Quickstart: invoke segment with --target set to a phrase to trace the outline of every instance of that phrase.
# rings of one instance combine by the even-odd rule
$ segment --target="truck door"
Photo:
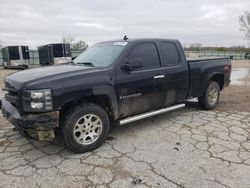
[[[162,104],[162,100],[164,96],[165,92],[164,85],[164,74],[160,67],[160,63],[159,52],[156,43],[149,41],[151,42],[141,42],[134,45],[129,52],[124,62],[122,62],[121,66],[117,66],[117,85],[119,109],[121,117],[125,117],[131,115],[137,114],[159,108]],[[139,66],[133,70],[123,69],[124,65],[128,62],[132,62],[134,61],[141,62],[141,67]]]
[[[162,66],[164,67],[165,83],[166,87],[165,94],[165,106],[168,106],[182,102],[184,102],[187,96],[189,87],[189,70],[188,65],[185,59],[183,51],[181,47],[175,43],[171,41],[162,41],[160,45],[161,47]]]

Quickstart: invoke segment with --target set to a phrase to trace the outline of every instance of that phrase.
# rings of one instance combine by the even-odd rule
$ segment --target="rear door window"
[[[156,43],[150,42],[142,42],[144,43],[137,44],[130,52],[128,56],[128,59],[135,59],[133,58],[141,59],[143,63],[143,68],[141,69],[148,69],[158,67],[160,67],[160,62],[157,48],[155,44]]]
[[[162,49],[163,61],[163,65],[166,66],[175,66],[180,64],[180,60],[178,48],[177,47],[174,43],[170,42],[162,42],[161,45]]]

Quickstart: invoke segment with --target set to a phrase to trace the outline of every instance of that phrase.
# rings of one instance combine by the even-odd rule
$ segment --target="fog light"
[[[31,102],[31,108],[34,109],[42,109],[43,107],[43,103],[41,102]]]

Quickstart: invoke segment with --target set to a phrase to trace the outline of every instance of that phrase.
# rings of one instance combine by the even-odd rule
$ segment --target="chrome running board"
[[[154,111],[152,111],[141,114],[129,117],[126,118],[119,121],[120,125],[128,124],[129,123],[140,120],[146,118],[157,115],[161,114],[175,110],[185,107],[185,104],[178,104],[180,105],[175,105],[170,107],[164,108]]]

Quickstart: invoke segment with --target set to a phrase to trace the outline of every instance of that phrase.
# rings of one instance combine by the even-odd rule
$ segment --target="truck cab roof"
[[[176,42],[180,42],[176,39],[171,39],[155,38],[129,38],[126,40],[119,39],[115,40],[109,40],[101,42],[99,43],[112,42],[137,42],[152,41],[167,41]]]

